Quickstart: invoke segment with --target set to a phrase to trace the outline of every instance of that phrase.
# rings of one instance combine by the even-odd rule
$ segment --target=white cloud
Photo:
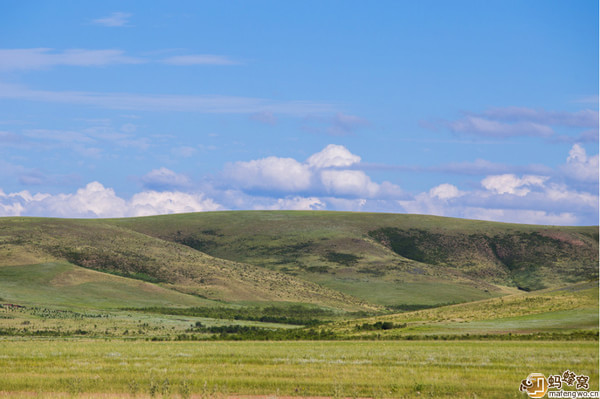
[[[24,210],[23,205],[19,201],[13,200],[0,189],[0,216],[17,216],[21,215]]]
[[[352,154],[346,147],[340,145],[330,144],[319,152],[309,157],[306,162],[310,166],[314,168],[344,167],[348,167],[360,162],[361,158],[360,156]]]
[[[310,187],[311,183],[312,174],[308,166],[297,161],[291,158],[280,158],[272,156],[267,158],[245,162],[237,162],[226,166],[224,172],[225,177],[238,186],[245,189],[257,189],[271,191],[298,192],[306,190]]]
[[[463,133],[493,137],[506,137],[523,136],[546,137],[550,137],[554,135],[554,131],[551,127],[538,123],[528,121],[511,123],[506,123],[475,116],[467,116],[462,119],[453,122],[449,122],[448,125],[454,132]]]
[[[379,185],[371,181],[371,180],[363,171],[353,170],[325,170],[320,173],[320,180],[328,194],[338,196],[345,196],[364,197],[371,198],[376,196],[379,190]]]
[[[46,216],[69,217],[122,217],[127,215],[127,205],[126,201],[116,195],[113,189],[104,187],[103,185],[97,182],[91,182],[86,187],[78,189],[75,194],[60,194],[52,196],[47,196],[40,200],[32,200],[21,196],[25,201],[24,205],[26,210],[34,210]]]
[[[150,140],[146,137],[138,137],[124,131],[134,132],[134,125],[125,127],[122,132],[116,131],[110,126],[98,126],[86,128],[79,131],[67,130],[33,129],[24,129],[19,141],[12,144],[15,146],[41,147],[48,149],[59,147],[64,148],[69,148],[82,154],[97,157],[101,150],[91,147],[84,147],[84,146],[108,144],[110,146],[116,146],[124,148],[136,148],[139,150],[146,150],[150,145]]]
[[[554,142],[589,142],[598,141],[599,112],[594,109],[585,109],[574,112],[560,111],[549,111],[542,109],[534,109],[522,107],[505,107],[503,108],[492,108],[480,113],[468,113],[462,118],[452,121],[422,121],[421,126],[434,130],[442,126],[450,128],[453,132],[488,137],[498,137],[503,138],[525,136],[545,138]],[[567,134],[557,134],[553,128],[557,127],[562,131],[566,130]],[[585,129],[577,133],[578,129]]]
[[[187,192],[195,187],[188,177],[166,168],[155,169],[139,179],[146,188],[129,199],[120,198],[114,191],[97,182],[93,182],[71,194],[31,194],[27,191],[6,194],[0,190],[0,215],[26,215],[76,217],[106,217],[131,216],[224,209],[295,209],[403,212],[522,223],[571,225],[576,224],[597,225],[599,205],[597,190],[597,174],[598,156],[589,156],[581,145],[573,145],[562,171],[550,170],[547,175],[527,174],[492,174],[482,179],[480,186],[469,189],[448,183],[439,184],[414,196],[404,192],[398,186],[389,182],[375,183],[365,171],[356,169],[362,160],[341,145],[329,145],[303,162],[290,158],[269,157],[251,161],[228,164],[219,178],[202,182],[202,194]],[[0,160],[0,164],[17,175],[27,172],[33,181],[41,175],[18,169]],[[568,172],[579,178],[573,187],[573,180],[563,179]]]
[[[450,184],[442,184],[409,199],[399,200],[398,203],[403,211],[410,213],[428,214],[475,219],[519,223],[559,225],[587,224],[597,224],[599,199],[595,193],[573,190],[566,185],[551,181],[550,177],[530,175],[519,176],[511,174],[487,176],[481,183],[483,188],[470,191],[462,191]]]
[[[488,110],[483,113],[485,116],[496,120],[511,121],[523,121],[536,123],[544,125],[558,126],[587,127],[591,128],[598,126],[598,111],[590,109],[586,109],[574,112],[538,110],[524,107],[508,107],[504,108],[493,108]]]
[[[450,184],[444,183],[433,188],[429,190],[429,195],[434,198],[438,198],[444,200],[461,197],[464,194],[455,186]]]
[[[526,175],[520,178],[513,174],[504,174],[502,175],[495,175],[487,177],[481,181],[482,186],[496,194],[510,194],[518,196],[524,196],[528,194],[531,186],[543,186],[544,182],[550,177],[544,176]]]
[[[0,83],[0,98],[19,100],[34,101],[92,106],[108,109],[165,112],[169,111],[184,112],[194,112],[210,114],[253,114],[265,112],[269,113],[296,116],[301,116],[314,113],[318,114],[331,112],[334,108],[328,104],[303,101],[293,101],[281,102],[260,98],[208,95],[181,95],[116,93],[36,90],[13,84]]]
[[[574,144],[569,153],[566,164],[563,167],[563,171],[572,179],[585,182],[598,183],[599,175],[599,157],[597,153],[595,156],[588,157],[585,149],[579,144]]]
[[[200,194],[192,194],[180,192],[167,192],[147,191],[141,193],[135,194],[129,202],[129,213],[135,216],[144,216],[160,214],[186,213],[190,212],[209,211],[213,211],[222,209],[222,207],[211,199],[207,198]]]
[[[418,214],[427,214],[441,216],[514,223],[553,225],[591,224],[587,217],[595,212],[592,207],[583,212],[574,212],[559,210],[553,210],[553,208],[561,208],[552,201],[542,204],[533,200],[526,200],[525,202],[508,204],[496,198],[485,197],[481,192],[463,192],[462,196],[449,199],[443,199],[433,196],[429,193],[422,193],[409,200],[397,201],[404,212]],[[527,206],[547,209],[528,209]],[[573,196],[569,196],[568,201],[574,201]],[[512,209],[511,205],[518,207]]]
[[[208,54],[202,55],[188,55],[174,56],[163,59],[148,57],[135,57],[126,55],[124,51],[116,49],[67,49],[62,51],[51,48],[22,48],[20,49],[0,49],[0,71],[27,70],[45,69],[57,66],[73,66],[86,67],[93,66],[98,67],[111,65],[138,64],[152,62],[178,66],[209,65],[235,65],[240,63],[225,56]]]
[[[360,162],[360,157],[351,153],[344,146],[331,144],[302,163],[291,158],[270,157],[246,162],[238,162],[226,165],[223,175],[225,180],[246,191],[259,191],[289,194],[299,193],[324,194],[332,196],[369,198],[398,195],[402,192],[399,187],[386,181],[380,185],[372,181],[363,171],[344,169]]]
[[[113,12],[110,16],[96,19],[92,21],[95,24],[104,26],[109,27],[121,27],[128,26],[129,18],[133,15],[129,13],[119,12]]]
[[[188,55],[174,56],[164,59],[162,62],[166,64],[183,66],[198,65],[233,65],[237,64],[237,62],[227,57],[218,55],[204,54],[199,55]]]
[[[476,208],[468,208],[463,212],[462,217],[472,219],[495,221],[500,221],[508,223],[547,225],[573,225],[580,221],[577,216],[571,212],[555,213],[539,210],[524,210],[502,209]]]
[[[314,197],[288,197],[284,198],[277,199],[276,203],[266,207],[259,207],[254,209],[286,210],[320,210],[325,209],[326,205],[321,199]]]
[[[221,205],[201,194],[195,194],[172,191],[159,192],[155,191],[146,191],[136,194],[129,200],[118,197],[113,189],[104,187],[100,182],[93,182],[71,194],[61,194],[53,195],[40,193],[33,195],[26,191],[16,193],[6,194],[0,190],[0,216],[26,216],[79,217],[94,218],[139,216],[161,214],[188,212],[210,211],[222,209]]]
[[[29,49],[0,49],[0,70],[23,70],[42,69],[57,66],[102,66],[124,64],[137,64],[146,62],[142,59],[125,55],[123,51],[112,49],[98,50],[76,49],[71,49],[60,52],[56,52],[49,48],[31,48]]]

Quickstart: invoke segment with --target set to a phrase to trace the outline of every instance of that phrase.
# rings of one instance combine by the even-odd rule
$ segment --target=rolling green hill
[[[81,307],[99,309],[110,309],[121,308],[127,305],[133,307],[162,306],[215,306],[216,302],[185,294],[150,283],[100,272],[80,267],[64,262],[47,262],[49,263],[27,265],[0,267],[0,291],[3,302],[14,303],[27,306],[38,305],[64,307]]]
[[[193,302],[204,300],[253,304],[277,302],[304,303],[346,310],[407,310],[480,300],[597,279],[598,275],[598,227],[558,227],[508,224],[416,215],[288,211],[241,211],[185,214],[123,219],[83,220],[32,218],[0,218],[0,269],[4,285],[0,285],[0,298],[17,298],[19,287],[27,276],[39,274],[42,282],[53,281],[51,275],[59,270],[73,274],[70,285],[44,285],[55,288],[54,295],[76,296],[91,286],[98,292],[136,292],[137,297],[123,300],[154,305],[152,297],[142,298],[151,286],[166,296],[161,306],[201,306]]]
[[[256,212],[215,212],[114,220],[106,222],[165,240],[182,244],[219,258],[252,264],[298,277],[382,305],[410,308],[483,299],[515,292],[519,289],[529,291],[598,278],[598,227],[560,227],[508,224],[418,215],[380,214],[337,212],[260,211]]]
[[[530,293],[511,295],[504,297],[417,311],[335,323],[332,327],[336,333],[353,338],[364,338],[376,336],[382,338],[394,338],[410,336],[439,335],[454,336],[461,335],[494,334],[568,333],[585,330],[594,331],[597,338],[599,321],[598,281],[574,284],[558,289],[543,290]]]
[[[163,240],[96,220],[71,220],[28,218],[0,218],[0,270],[6,267],[17,268],[28,267],[33,271],[44,268],[50,263],[64,262],[90,269],[131,279],[141,280],[158,285],[162,288],[213,300],[232,302],[247,301],[302,302],[347,309],[374,308],[361,301],[344,294],[301,279],[248,264],[216,258],[181,244]],[[22,280],[17,279],[13,282],[18,285]],[[121,306],[128,306],[126,301]]]

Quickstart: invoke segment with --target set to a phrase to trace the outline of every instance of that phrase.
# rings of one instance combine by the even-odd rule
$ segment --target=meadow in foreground
[[[430,397],[441,398],[521,398],[524,394],[518,391],[519,382],[530,373],[558,374],[567,369],[590,376],[590,390],[598,390],[598,341],[536,341],[514,342],[487,341],[449,342],[419,341],[319,342],[253,342],[158,342],[117,340],[29,339],[10,338],[0,341],[0,396],[19,397],[190,397],[226,397],[238,394],[244,395],[355,397],[394,398]]]

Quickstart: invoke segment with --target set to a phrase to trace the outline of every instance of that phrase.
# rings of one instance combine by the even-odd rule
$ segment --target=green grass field
[[[598,342],[457,342],[346,342],[167,342],[79,340],[6,340],[0,340],[0,389],[4,396],[23,397],[83,397],[90,394],[137,397],[225,397],[235,395],[305,396],[395,398],[521,398],[525,395],[517,390],[521,381],[531,373],[558,374],[567,369],[590,378],[590,390],[598,390]]]
[[[0,218],[0,398],[153,398],[234,398],[317,397],[340,398],[524,398],[518,384],[531,373],[558,374],[567,369],[590,378],[591,390],[598,390],[598,227],[558,227],[505,224],[413,215],[396,215],[331,212],[212,212],[208,213],[111,220],[76,220],[33,218]]]

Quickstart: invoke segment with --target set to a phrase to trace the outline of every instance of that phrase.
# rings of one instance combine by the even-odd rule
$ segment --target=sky
[[[568,1],[350,1],[154,1],[48,1],[0,2],[0,216],[46,216],[84,218],[123,217],[201,211],[271,209],[414,213],[496,221],[553,225],[598,225],[599,50],[598,1]]]

